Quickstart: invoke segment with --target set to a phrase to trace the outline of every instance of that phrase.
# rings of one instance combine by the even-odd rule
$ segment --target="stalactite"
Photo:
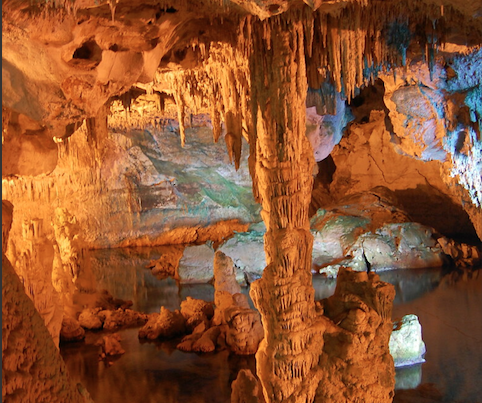
[[[180,136],[181,142],[181,146],[184,147],[185,145],[185,122],[184,124],[185,116],[185,108],[182,96],[177,90],[174,94],[174,98],[176,103],[178,115],[179,129]]]
[[[439,6],[422,4],[408,0],[396,4],[390,3],[362,4],[365,2],[354,2],[333,13],[327,13],[321,9],[308,16],[304,16],[308,83],[316,91],[327,76],[334,84],[337,92],[342,92],[348,100],[354,96],[355,90],[373,81],[380,70],[389,70],[395,65],[405,65],[409,63],[410,49],[416,50],[420,45],[428,63],[431,63],[438,50],[444,43],[448,26],[458,24],[465,18],[451,8],[445,8],[442,16]],[[318,46],[312,46],[313,42]]]

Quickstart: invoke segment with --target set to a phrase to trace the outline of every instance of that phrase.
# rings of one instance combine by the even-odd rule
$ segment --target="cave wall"
[[[448,52],[439,56],[433,66],[419,60],[415,60],[389,74],[380,74],[378,81],[362,90],[349,106],[352,112],[352,120],[345,129],[343,137],[331,145],[332,153],[320,166],[320,176],[315,186],[313,205],[318,207],[332,204],[346,195],[367,191],[377,186],[383,186],[395,191],[400,206],[409,214],[412,220],[434,228],[442,234],[476,242],[477,237],[481,238],[480,225],[482,221],[479,197],[482,186],[481,182],[480,153],[481,146],[478,112],[480,81],[475,71],[468,83],[460,78],[475,65],[480,64],[481,50],[466,50],[465,56]],[[333,136],[325,134],[326,139],[314,150],[325,154],[323,143],[330,142]]]
[[[3,193],[18,208],[19,218],[14,220],[8,255],[30,293],[44,296],[33,300],[55,339],[60,316],[58,298],[66,305],[79,267],[79,251],[84,247],[103,247],[191,242],[220,239],[248,225],[232,221],[204,231],[204,227],[220,218],[256,219],[256,210],[246,192],[247,179],[241,187],[224,181],[238,174],[224,168],[228,161],[242,170],[244,142],[249,140],[249,166],[255,199],[262,203],[268,268],[252,290],[263,318],[266,336],[259,353],[259,372],[267,401],[311,401],[316,397],[348,402],[370,394],[372,400],[390,401],[393,387],[392,363],[387,359],[391,292],[373,276],[349,281],[364,284],[339,290],[339,302],[328,303],[326,316],[314,305],[310,269],[312,237],[309,232],[308,207],[314,169],[313,152],[305,135],[305,99],[308,85],[318,90],[328,81],[339,97],[350,102],[360,89],[381,75],[385,82],[385,112],[369,112],[367,122],[355,122],[330,157],[336,167],[331,176],[331,198],[377,184],[375,179],[399,192],[404,202],[414,207],[413,198],[422,191],[431,201],[442,198],[465,209],[480,235],[480,191],[478,158],[480,147],[480,76],[473,82],[452,67],[452,87],[431,87],[435,53],[447,42],[453,43],[462,26],[466,44],[453,52],[473,52],[479,62],[480,20],[476,10],[457,2],[446,8],[437,2],[325,2],[247,1],[194,3],[180,0],[174,9],[168,2],[97,3],[41,4],[10,0],[3,7],[3,109],[9,113],[2,122],[4,164]],[[173,100],[178,122],[170,131],[183,148],[203,149],[209,160],[220,160],[219,166],[196,163],[164,143],[154,132],[109,130],[108,117],[115,126],[123,113],[125,127],[157,123],[137,101],[139,93],[151,99],[155,113],[163,112],[166,100]],[[188,128],[189,116],[198,112],[209,112],[214,142],[224,136],[226,151],[208,151]],[[336,112],[330,126],[336,127],[319,158],[340,139],[343,118]],[[423,53],[424,77],[395,70],[395,66],[408,66]],[[442,230],[453,231],[458,220],[470,227],[460,210]],[[447,104],[447,120],[438,108],[426,109],[431,100]],[[369,360],[377,360],[376,373],[366,374]],[[216,179],[192,171],[193,166],[212,173]],[[419,121],[430,117],[431,131]],[[341,357],[356,359],[344,367]],[[412,210],[425,219],[427,211]],[[183,158],[183,165],[168,157]],[[42,163],[35,163],[38,155],[44,156]],[[444,135],[455,139],[444,144]],[[371,341],[378,347],[372,355]],[[318,129],[314,144],[321,139]],[[437,214],[446,214],[445,205]]]
[[[230,165],[223,140],[216,144],[212,144],[212,132],[205,126],[187,129],[189,135],[195,137],[184,149],[180,147],[179,136],[175,128],[168,127],[143,130],[115,131],[104,126],[102,130],[95,128],[96,138],[85,123],[70,138],[56,144],[58,162],[52,171],[42,175],[5,175],[2,182],[3,197],[15,204],[19,214],[14,220],[11,239],[21,237],[21,220],[42,220],[47,234],[51,233],[50,223],[55,218],[55,208],[65,208],[78,222],[86,248],[100,248],[136,245],[203,242],[202,234],[196,235],[196,228],[215,226],[224,221],[230,221],[231,230],[244,228],[245,223],[259,220],[259,208],[253,199],[245,152],[243,156],[244,165],[237,171]],[[224,227],[220,224],[217,235],[215,229],[211,235],[214,241],[230,234],[229,225]]]
[[[370,190],[378,186],[384,186],[394,191],[400,207],[409,214],[411,220],[434,228],[444,235],[458,237],[463,236],[476,237],[474,226],[463,207],[460,199],[442,179],[441,170],[441,164],[437,161],[424,162],[397,152],[385,125],[386,113],[382,110],[374,110],[370,115],[370,122],[362,124],[354,123],[350,127],[341,141],[335,148],[331,155],[335,166],[335,171],[329,186],[330,194],[335,200],[346,195]]]
[[[4,172],[2,187],[3,198],[14,204],[17,212],[13,219],[10,239],[5,251],[57,345],[64,315],[75,317],[79,309],[78,293],[92,292],[96,286],[90,271],[88,249],[138,245],[203,243],[208,240],[219,241],[232,234],[234,230],[245,231],[249,222],[259,220],[259,209],[252,195],[245,150],[243,157],[243,163],[239,170],[229,163],[224,141],[212,144],[212,133],[206,125],[206,119],[201,116],[197,127],[186,129],[189,137],[196,135],[185,148],[181,148],[178,131],[172,125],[148,130],[126,130],[107,128],[107,116],[88,120],[69,137],[54,144],[56,164],[47,171],[30,176],[28,172]],[[15,136],[20,128],[11,118],[7,123],[6,136]],[[18,157],[7,142],[3,148],[11,162]],[[42,155],[36,154],[26,159],[29,167],[42,166],[33,162]]]
[[[59,402],[86,403],[91,401],[88,393],[81,384],[76,384],[71,380],[55,343],[36,307],[26,293],[23,285],[4,252],[12,217],[13,206],[7,202],[2,202],[2,233],[3,237],[2,258],[2,402]]]

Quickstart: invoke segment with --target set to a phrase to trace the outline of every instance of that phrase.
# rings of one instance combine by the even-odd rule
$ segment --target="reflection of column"
[[[264,389],[264,394],[267,402],[305,402],[313,401],[320,375],[318,364],[323,342],[323,328],[316,319],[311,273],[312,236],[310,232],[308,213],[312,187],[313,152],[305,133],[305,100],[307,89],[305,72],[303,26],[294,16],[273,18],[264,22],[252,31],[264,36],[254,37],[251,63],[253,114],[256,118],[256,135],[250,140],[251,154],[255,153],[255,165],[251,167],[254,185],[263,207],[262,216],[266,224],[265,247],[267,265],[261,279],[252,284],[251,295],[262,316],[265,336],[257,354],[257,371]],[[282,18],[293,18],[289,23]]]

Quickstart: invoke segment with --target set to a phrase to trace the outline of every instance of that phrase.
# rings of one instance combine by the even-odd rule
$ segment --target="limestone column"
[[[310,232],[308,212],[312,188],[312,171],[314,160],[312,149],[305,135],[305,99],[307,91],[303,29],[302,21],[290,12],[252,26],[253,33],[250,66],[251,71],[252,111],[255,124],[255,132],[251,134],[250,143],[251,153],[250,162],[255,194],[262,204],[262,216],[267,228],[264,240],[267,266],[261,279],[252,285],[251,295],[262,316],[265,335],[257,354],[257,370],[267,402],[309,402],[313,401],[320,377],[319,360],[323,345],[323,326],[316,318],[311,272],[311,262],[313,238]]]

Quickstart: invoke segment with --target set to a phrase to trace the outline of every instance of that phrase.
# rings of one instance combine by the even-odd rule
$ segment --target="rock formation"
[[[241,291],[239,284],[237,282],[232,260],[221,251],[217,251],[215,255],[214,262],[215,310],[213,320],[213,325],[217,325],[224,329],[225,342],[229,349],[237,354],[253,354],[257,352],[260,341],[263,339],[263,328],[261,324],[259,313],[254,310],[250,309],[247,298]]]
[[[217,251],[214,258],[214,268],[210,271],[214,272],[214,281],[215,291],[214,304],[189,297],[181,303],[181,310],[171,311],[162,306],[159,314],[155,313],[150,315],[148,321],[139,331],[139,338],[152,340],[159,339],[169,339],[188,333],[176,347],[182,351],[209,352],[226,348],[235,354],[244,355],[254,354],[258,350],[258,346],[263,336],[263,330],[258,312],[249,308],[247,297],[242,293],[236,279],[232,260],[221,252]]]
[[[125,353],[125,351],[122,347],[120,343],[121,339],[120,335],[117,333],[112,333],[114,334],[109,334],[102,337],[96,344],[101,347],[101,351],[99,355],[101,359],[105,359],[108,356],[112,356],[121,355]]]
[[[390,335],[392,330],[391,313],[395,292],[392,285],[382,282],[376,274],[363,272],[359,273],[346,269],[342,269],[337,280],[336,292],[318,306],[318,312],[323,314],[322,318],[329,318],[330,322],[324,335],[323,351],[320,357],[320,366],[322,370],[322,378],[318,387],[315,400],[330,402],[348,402],[367,399],[376,402],[392,401],[394,393],[394,369],[393,360],[388,349]]]
[[[186,320],[179,310],[172,312],[165,308],[161,307],[160,313],[151,314],[146,325],[139,330],[139,338],[146,338],[150,340],[154,340],[158,338],[163,338],[168,339],[185,334],[185,325]]]
[[[69,316],[64,316],[62,322],[62,326],[60,332],[60,340],[64,342],[77,341],[83,340],[85,337],[85,331],[79,322],[75,319]]]
[[[267,266],[261,279],[252,284],[250,293],[263,318],[264,338],[257,352],[257,372],[263,386],[265,401],[270,402],[296,402],[313,401],[321,373],[317,367],[322,343],[322,328],[316,319],[313,288],[311,284],[311,260],[312,236],[309,229],[308,210],[312,185],[312,170],[314,159],[310,145],[305,135],[305,115],[306,81],[304,61],[303,23],[293,14],[290,30],[283,20],[269,20],[256,28],[266,32],[265,37],[252,37],[253,116],[255,120],[256,131],[250,140],[253,181],[255,192],[263,207],[261,214],[266,225],[265,246]]]
[[[310,232],[309,212],[351,195],[383,185],[395,192],[410,215],[444,235],[482,237],[480,164],[481,84],[480,68],[482,37],[480,3],[451,0],[353,0],[347,1],[295,0],[167,1],[45,1],[8,0],[2,3],[2,104],[3,196],[17,207],[10,239],[4,250],[57,343],[64,314],[75,310],[75,290],[91,288],[90,282],[76,284],[84,268],[79,261],[84,247],[98,247],[220,242],[259,218],[254,199],[261,203],[267,265],[261,278],[252,284],[252,297],[261,314],[265,336],[257,353],[259,376],[266,402],[311,402],[315,397],[329,401],[390,401],[394,381],[388,351],[390,289],[373,274],[342,272],[335,297],[317,310],[310,274],[313,238]],[[254,347],[240,336],[260,324],[238,294],[219,296],[219,327],[209,327],[202,316],[189,323],[202,351],[211,349],[224,334],[226,344]],[[467,264],[479,258],[471,247],[457,247],[441,235],[444,253]],[[163,311],[147,323],[155,335],[166,323],[187,326],[183,313]],[[365,242],[392,252],[379,238],[364,236],[357,250],[367,266],[387,263],[365,252]],[[381,236],[390,231],[400,242],[394,250],[415,249],[403,234],[412,231],[404,226],[392,227],[384,223]],[[368,105],[378,78],[383,82],[382,105]],[[175,141],[184,150],[199,150],[208,157],[193,160],[171,147]],[[306,134],[306,108],[314,107],[319,118]],[[96,312],[85,313],[89,326],[97,327]],[[352,107],[354,122],[341,134],[349,118],[346,106]],[[366,362],[377,362],[376,370],[368,374]],[[103,314],[104,327],[117,313]],[[190,281],[192,269],[178,273]],[[248,167],[255,199],[249,193]],[[215,148],[205,147],[207,138],[215,141]],[[354,359],[342,363],[343,354]]]
[[[70,378],[56,345],[43,320],[30,298],[26,295],[24,287],[2,249],[2,402],[60,402],[85,403],[91,401],[88,393],[81,384],[74,384]],[[12,219],[12,206],[2,202],[2,227],[3,243],[7,242],[9,229]]]
[[[394,192],[380,186],[367,191],[342,197],[336,204],[331,204],[319,209],[310,220],[311,233],[314,237],[312,256],[312,271],[336,278],[339,266],[349,266],[355,270],[362,271],[370,270],[377,271],[405,268],[440,267],[447,266],[476,267],[480,262],[481,251],[478,246],[456,241],[442,235],[433,228],[413,221],[407,212],[401,208]],[[266,230],[263,226],[255,225],[247,233],[238,233],[221,245],[220,250],[232,258],[237,268],[237,280],[244,283],[245,278],[254,279],[262,274],[265,266],[265,260],[259,256],[263,253],[263,238]]]
[[[416,315],[410,314],[412,315],[406,315],[399,321],[394,323],[394,328],[391,336],[389,345],[391,354],[394,360],[394,363],[396,367],[418,364],[424,362],[425,362],[424,355],[426,351],[425,344],[422,339],[422,328]]]

